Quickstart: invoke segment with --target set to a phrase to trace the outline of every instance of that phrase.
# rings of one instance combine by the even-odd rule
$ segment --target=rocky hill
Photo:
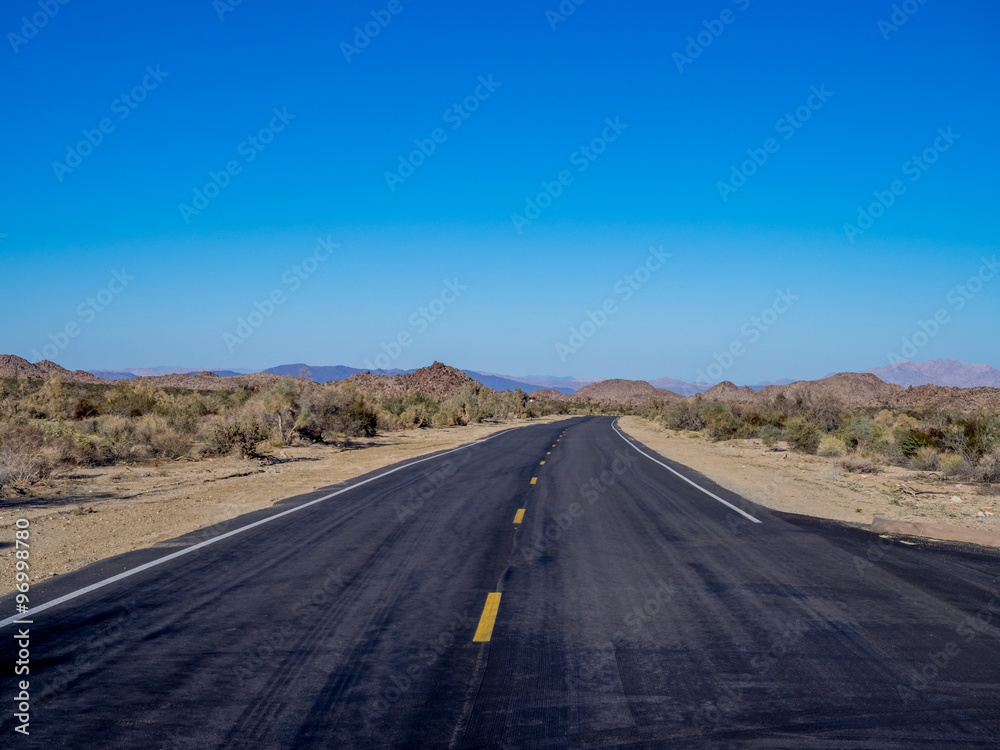
[[[574,397],[573,394],[568,394],[549,388],[542,388],[531,392],[530,397],[536,400],[561,401],[572,401]]]
[[[389,376],[373,374],[367,371],[350,376],[345,382],[352,383],[361,390],[369,393],[378,398],[405,396],[409,393],[420,393],[437,400],[443,399],[460,393],[464,387],[468,387],[476,391],[493,393],[493,391],[461,371],[435,361],[432,365],[405,374]]]
[[[23,358],[13,355],[0,355],[0,378],[15,378],[23,376],[33,380],[45,380],[51,373],[57,373],[64,382],[98,383],[103,381],[93,375],[82,370],[70,371],[46,359],[34,364]]]
[[[644,404],[655,398],[678,401],[683,399],[683,396],[667,390],[656,388],[648,382],[620,379],[611,379],[590,384],[576,391],[568,400],[585,403],[612,403],[632,405]]]

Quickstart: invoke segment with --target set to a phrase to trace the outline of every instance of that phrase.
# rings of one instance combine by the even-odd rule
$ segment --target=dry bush
[[[839,457],[844,455],[847,451],[847,445],[840,439],[831,435],[825,435],[820,440],[817,451],[818,455],[828,457]]]
[[[133,421],[125,417],[117,416],[110,416],[97,419],[97,430],[99,437],[98,448],[103,458],[112,463],[132,461],[141,458],[145,455],[145,450],[136,433]]]
[[[0,433],[0,487],[16,484],[32,484],[50,475],[53,468],[52,460],[45,452],[45,439],[43,433],[31,425],[3,424]]]
[[[971,474],[972,468],[961,454],[951,453],[946,453],[941,457],[939,462],[942,473],[949,478],[968,478]]]
[[[176,427],[167,418],[157,415],[146,415],[138,420],[135,426],[136,436],[150,455],[161,458],[174,459],[187,455],[194,442],[192,433]]]
[[[975,474],[975,478],[979,481],[987,483],[1000,483],[1000,449],[997,449],[982,458],[976,468]]]
[[[261,456],[257,449],[260,443],[270,438],[271,431],[258,414],[247,411],[240,415],[213,422],[204,439],[203,454],[225,456],[237,449],[243,458],[255,458]]]
[[[910,459],[910,467],[916,470],[929,471],[936,471],[940,468],[941,460],[941,453],[936,448],[928,446],[924,446],[917,449]]]
[[[877,474],[881,472],[881,468],[871,458],[863,457],[852,457],[844,459],[840,462],[840,466],[845,470],[852,473],[873,474]]]

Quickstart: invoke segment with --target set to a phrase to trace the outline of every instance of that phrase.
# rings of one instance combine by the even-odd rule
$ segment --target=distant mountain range
[[[900,361],[887,367],[865,370],[865,372],[874,374],[885,382],[906,386],[934,385],[963,388],[981,386],[1000,388],[1000,370],[984,364],[968,364],[952,360],[935,360],[919,362],[909,361]]]
[[[984,364],[967,364],[954,360],[933,360],[921,362],[904,361],[885,367],[865,370],[887,383],[905,386],[933,385],[953,387],[986,386],[1000,388],[1000,370]],[[552,376],[514,376],[468,370],[462,370],[465,374],[491,388],[499,391],[521,389],[528,392],[544,389],[566,394],[572,394],[590,385],[605,380]],[[300,362],[268,368],[262,372],[279,375],[300,376],[306,369],[308,378],[320,383],[345,379],[366,369],[341,365],[329,366],[311,366]],[[224,377],[244,374],[249,371],[215,370],[163,367],[159,368],[128,368],[116,371],[92,370],[88,372],[102,379],[125,379],[137,377],[208,372]],[[692,383],[672,378],[665,377],[648,381],[654,388],[670,390],[683,396],[706,392],[716,384],[710,383]],[[786,385],[793,382],[790,378],[746,386],[755,391],[773,385]],[[389,369],[370,371],[375,375],[399,375],[411,373],[416,370]]]

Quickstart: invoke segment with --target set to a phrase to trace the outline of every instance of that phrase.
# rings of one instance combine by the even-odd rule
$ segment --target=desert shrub
[[[790,447],[793,451],[809,454],[816,454],[820,441],[820,432],[816,425],[803,417],[794,417],[786,423],[783,434]]]
[[[377,434],[378,418],[375,407],[371,405],[364,394],[354,389],[343,389],[334,385],[310,394],[303,399],[302,409],[295,422],[294,429],[297,434],[305,439],[315,442],[321,442],[325,433],[342,433],[351,437],[365,436],[369,437]]]
[[[864,457],[852,457],[843,459],[839,465],[845,470],[852,473],[875,474],[880,473],[881,469],[875,461],[870,458]]]
[[[239,450],[241,456],[245,458],[254,458],[260,455],[257,450],[259,444],[270,437],[270,430],[257,414],[245,414],[239,417],[223,422],[216,422],[212,424],[208,433],[205,438],[205,452],[214,455],[227,455],[234,450]]]
[[[390,414],[399,417],[406,410],[407,406],[403,398],[397,397],[389,397],[383,399],[380,403],[380,407]]]
[[[838,431],[838,436],[849,450],[854,450],[860,447],[870,447],[873,443],[875,439],[875,428],[865,417],[851,417]]]
[[[940,471],[946,476],[950,478],[967,478],[971,476],[972,472],[972,468],[962,455],[955,453],[946,453],[940,459]]]
[[[763,443],[766,447],[773,448],[782,437],[782,431],[773,425],[767,424],[762,427],[760,431],[760,437]]]
[[[847,451],[846,444],[838,437],[831,435],[823,435],[819,442],[817,451],[818,455],[829,457],[839,457],[844,455]]]
[[[939,449],[929,446],[922,446],[915,451],[910,458],[910,467],[916,470],[929,471],[936,471],[940,468],[941,456]]]
[[[261,410],[263,420],[274,428],[277,435],[277,442],[283,445],[290,441],[297,420],[302,411],[303,405],[300,399],[300,395],[293,384],[289,381],[280,381],[273,386],[255,395],[254,402]]]
[[[144,450],[136,433],[133,421],[124,417],[106,417],[99,420],[97,424],[97,429],[99,437],[98,449],[103,460],[110,462],[123,462],[137,459],[144,455]]]
[[[1000,417],[992,415],[985,415],[978,414],[959,418],[945,437],[944,442],[954,451],[961,454],[970,465],[975,465],[981,457],[989,453],[1000,444]]]
[[[193,443],[193,433],[187,430],[176,427],[167,418],[156,415],[148,415],[141,418],[136,424],[136,433],[138,438],[146,447],[149,454],[160,458],[173,459],[182,457],[188,453]]]
[[[54,466],[45,450],[45,437],[42,431],[31,425],[5,424],[0,432],[0,487],[15,484],[32,484],[50,475]]]
[[[150,382],[141,380],[136,380],[128,382],[115,384],[105,395],[105,402],[100,409],[102,413],[126,417],[138,417],[155,411],[159,408],[166,408],[171,400],[167,393]]]
[[[721,402],[705,402],[701,407],[700,412],[701,419],[707,428],[708,438],[713,441],[730,440],[737,431],[739,424],[729,407]]]
[[[834,396],[824,395],[815,397],[808,405],[808,413],[812,421],[825,431],[831,431],[837,429],[841,423],[841,415],[844,407],[841,401]]]
[[[976,467],[974,476],[977,481],[989,483],[996,483],[1000,482],[1000,450],[996,450],[984,456]]]
[[[458,415],[452,408],[442,408],[435,413],[432,419],[433,426],[438,427],[447,427],[460,424]]]
[[[68,418],[72,413],[75,406],[75,400],[62,382],[58,373],[51,373],[44,383],[36,390],[25,397],[23,401],[27,412],[33,417],[45,419],[61,419]]]
[[[679,402],[668,411],[664,419],[666,426],[672,429],[683,430],[699,431],[705,427],[705,422],[701,415],[700,399],[696,397],[694,401],[687,400]]]
[[[895,438],[904,456],[912,459],[919,451],[927,449],[938,449],[942,444],[943,434],[933,430],[897,428],[894,432]]]

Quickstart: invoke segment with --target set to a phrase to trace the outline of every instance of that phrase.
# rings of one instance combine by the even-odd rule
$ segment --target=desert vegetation
[[[567,404],[532,403],[523,391],[499,393],[470,385],[445,398],[434,399],[417,392],[380,398],[346,381],[317,384],[294,377],[257,385],[243,383],[232,389],[200,390],[164,387],[146,380],[129,380],[104,383],[63,382],[58,372],[43,381],[20,377],[0,380],[0,491],[28,485],[74,467],[185,459],[192,460],[233,454],[262,460],[285,445],[325,444],[342,449],[352,447],[352,439],[413,427],[447,427],[500,419],[524,418],[568,411]]]
[[[654,400],[631,411],[669,429],[700,433],[713,441],[737,439],[758,439],[767,447],[774,448],[783,440],[790,451],[841,458],[840,465],[846,471],[857,473],[878,473],[880,466],[891,465],[938,473],[940,477],[987,483],[1000,483],[1000,415],[975,411],[920,410],[850,407],[833,398],[788,398],[780,393],[768,403],[727,403],[695,397],[682,401]]]

